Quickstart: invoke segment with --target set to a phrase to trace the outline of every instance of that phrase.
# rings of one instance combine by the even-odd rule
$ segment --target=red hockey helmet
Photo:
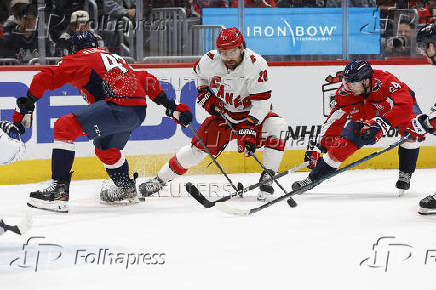
[[[220,33],[216,41],[216,45],[219,50],[226,50],[238,47],[244,44],[244,39],[242,33],[235,27],[231,28],[223,29]]]

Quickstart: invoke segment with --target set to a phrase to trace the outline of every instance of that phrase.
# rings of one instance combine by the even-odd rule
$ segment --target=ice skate
[[[69,189],[71,178],[72,173],[69,174],[69,179],[66,181],[53,180],[49,187],[40,191],[31,192],[27,205],[30,207],[35,208],[42,209],[55,212],[67,213],[69,210],[68,202],[69,200]]]
[[[432,195],[430,195],[421,200],[419,204],[419,208],[418,213],[424,215],[436,214],[436,193]]]
[[[152,195],[155,193],[160,191],[166,184],[165,182],[158,177],[157,176],[153,178],[148,180],[145,182],[139,185],[139,191],[142,197],[147,197]]]
[[[121,186],[117,186],[113,183],[109,184],[103,184],[102,189],[100,193],[100,201],[105,204],[115,205],[120,204],[120,205],[125,204],[137,203],[139,201],[136,188],[136,183],[135,181],[138,176],[136,172],[134,175],[134,179],[129,179],[126,183]]]
[[[412,174],[413,173],[408,173],[400,171],[398,180],[396,183],[396,187],[398,190],[399,197],[403,195],[405,191],[410,189],[410,181]]]
[[[274,191],[274,189],[272,185],[273,181],[271,180],[266,183],[262,184],[259,188],[260,188],[259,192],[257,196],[257,200],[260,201],[268,201],[269,198],[273,195]],[[273,176],[275,175],[275,172],[273,170],[269,170],[270,173],[269,175],[265,170],[264,170],[261,175],[259,181],[260,182],[267,179],[271,179],[270,174]]]

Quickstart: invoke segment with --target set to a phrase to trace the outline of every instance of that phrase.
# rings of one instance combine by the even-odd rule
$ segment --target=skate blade
[[[133,198],[125,199],[121,201],[112,201],[114,202],[100,200],[100,204],[115,207],[120,207],[133,205],[139,203],[141,200],[141,198],[135,197]]]
[[[68,213],[69,209],[68,202],[64,201],[51,202],[43,201],[33,198],[29,198],[29,200],[27,203],[28,207],[45,210],[47,211],[63,213]]]
[[[398,189],[398,197],[400,197],[404,196],[404,194],[406,190],[402,189]]]
[[[436,214],[436,209],[432,209],[424,208],[420,207],[418,210],[418,213],[422,215],[431,215]]]

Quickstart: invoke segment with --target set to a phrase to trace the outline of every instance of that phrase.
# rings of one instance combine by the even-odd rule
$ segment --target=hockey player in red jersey
[[[418,31],[417,36],[416,43],[422,54],[426,57],[428,62],[436,66],[436,24],[432,23],[423,27]],[[408,131],[410,135],[416,138],[424,138],[426,133],[436,135],[436,103],[427,114],[421,114],[415,117],[409,125]],[[419,204],[419,208],[418,212],[421,214],[436,214],[436,193],[428,196],[421,200]]]
[[[405,84],[389,72],[378,70],[373,70],[368,61],[362,60],[353,60],[346,65],[343,75],[343,83],[336,92],[334,105],[329,116],[322,127],[320,142],[309,142],[305,156],[305,160],[310,162],[309,168],[313,168],[307,179],[295,182],[292,187],[295,191],[303,186],[314,182],[335,171],[346,159],[363,146],[376,144],[390,129],[397,128],[403,137],[411,119],[421,112],[416,102],[414,92]],[[410,179],[415,169],[419,151],[419,142],[423,138],[416,139],[412,138],[400,146],[398,151],[399,159],[399,176],[396,186],[401,193],[410,188]],[[321,157],[321,153],[326,153]]]
[[[268,75],[269,71],[265,59],[246,47],[242,34],[236,27],[221,30],[216,43],[218,50],[210,51],[194,64],[194,73],[198,79],[197,86],[198,92],[197,101],[210,115],[204,121],[198,130],[198,134],[210,152],[215,156],[222,152],[231,140],[237,140],[238,151],[249,156],[248,152],[254,152],[257,148],[264,147],[264,165],[272,175],[277,171],[283,157],[287,127],[285,120],[272,111],[271,96],[271,83]],[[168,182],[185,173],[191,167],[199,163],[207,154],[198,139],[194,137],[191,143],[183,147],[161,168],[156,177],[140,185],[139,190],[144,196],[148,196],[160,190]],[[271,182],[261,185],[258,200],[266,200],[274,191]],[[233,134],[231,129],[223,118],[223,115],[238,133]],[[267,171],[263,171],[260,177],[261,180],[268,177]]]
[[[121,151],[127,142],[132,131],[141,125],[146,115],[146,94],[157,103],[166,107],[166,114],[172,118],[175,111],[180,111],[178,122],[186,126],[192,119],[192,115],[188,107],[183,104],[176,104],[174,100],[169,100],[157,81],[152,75],[142,72],[135,73],[123,58],[98,47],[98,41],[91,31],[81,31],[73,36],[73,44],[75,53],[61,59],[57,66],[44,69],[34,76],[26,97],[17,98],[17,109],[14,113],[13,118],[15,122],[21,122],[25,116],[31,115],[39,98],[41,98],[46,90],[52,90],[68,83],[78,88],[89,104],[76,112],[61,117],[54,123],[54,144],[52,154],[52,184],[47,188],[41,191],[31,192],[27,206],[59,212],[68,212],[69,186],[71,179],[71,170],[75,154],[74,147],[74,140],[83,135],[93,140],[96,155],[103,163],[108,174],[117,188],[100,192],[102,200],[108,202],[131,201],[137,201],[135,181],[129,177],[129,168],[128,163]]]

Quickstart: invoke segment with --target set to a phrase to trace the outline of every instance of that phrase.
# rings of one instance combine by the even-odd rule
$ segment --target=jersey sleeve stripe
[[[251,95],[247,98],[250,100],[266,100],[270,98],[271,96],[271,91],[267,91],[267,92],[256,94],[249,94]]]

